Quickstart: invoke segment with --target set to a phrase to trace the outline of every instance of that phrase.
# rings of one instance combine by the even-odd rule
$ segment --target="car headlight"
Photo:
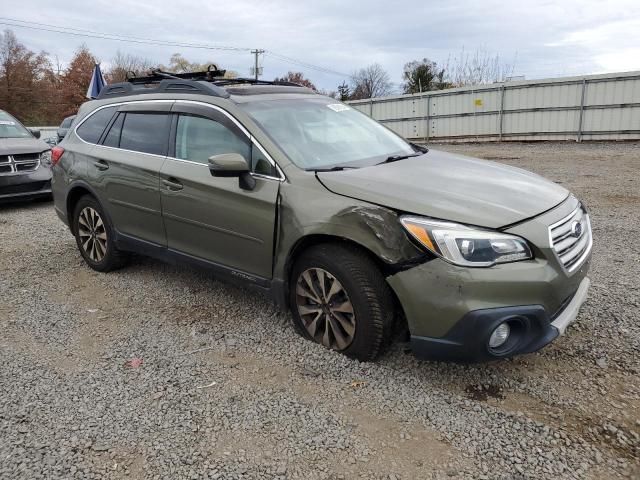
[[[438,221],[414,216],[402,216],[400,220],[405,229],[422,245],[431,252],[456,265],[478,267],[487,267],[500,263],[513,262],[532,258],[531,249],[525,240],[516,236],[488,230],[477,229],[454,223]]]
[[[43,152],[40,155],[40,163],[45,166],[50,168],[52,164],[51,159],[51,152],[52,151],[48,150]]]

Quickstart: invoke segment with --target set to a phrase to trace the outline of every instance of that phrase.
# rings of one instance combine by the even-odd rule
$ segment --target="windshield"
[[[24,127],[14,118],[10,115],[3,111],[0,111],[0,138],[27,138],[32,137],[31,133]]]
[[[331,99],[320,97],[248,102],[240,105],[262,128],[270,137],[298,167],[305,169],[323,169],[335,166],[358,167],[372,165],[394,155],[410,155],[415,153],[414,149],[403,139],[365,115],[350,107]]]

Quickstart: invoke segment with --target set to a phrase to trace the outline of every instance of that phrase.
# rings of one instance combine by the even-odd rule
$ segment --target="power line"
[[[177,42],[146,38],[117,34],[112,34],[68,27],[61,27],[53,25],[34,22],[30,22],[3,17],[0,17],[0,25],[5,25],[57,33],[76,36],[118,41],[129,43],[149,44],[160,46],[172,46],[213,50],[242,51],[250,51],[250,48],[197,44],[181,42]]]
[[[114,34],[85,29],[55,25],[51,24],[29,21],[6,17],[0,17],[0,25],[44,31],[79,37],[95,38],[105,40],[119,41],[125,43],[145,44],[159,46],[172,46],[184,48],[190,48],[212,50],[252,52],[251,48],[231,46],[201,44],[181,42],[177,42],[119,34]],[[350,75],[280,54],[267,49],[264,53],[287,63],[299,65],[317,71],[349,78]]]
[[[289,63],[294,64],[318,71],[320,72],[332,74],[344,77],[349,77],[352,75],[340,72],[327,68],[319,66],[277,53],[268,49],[265,54]]]

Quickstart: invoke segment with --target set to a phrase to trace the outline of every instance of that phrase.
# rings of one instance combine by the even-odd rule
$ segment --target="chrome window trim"
[[[91,143],[86,141],[77,133],[77,129],[89,118],[101,109],[112,107],[117,107],[122,105],[152,103],[178,103],[198,105],[213,109],[221,113],[231,120],[247,137],[253,145],[255,145],[279,174],[279,177],[272,176],[250,172],[253,177],[276,180],[281,182],[286,181],[286,177],[283,171],[271,156],[264,148],[237,119],[222,107],[204,102],[194,100],[154,99],[148,100],[136,100],[114,103],[103,105],[93,110],[80,121],[73,129],[75,136],[82,142],[88,145],[110,149],[153,156],[161,158],[167,158],[179,161],[201,165],[208,168],[206,164],[201,163],[179,158],[148,153]],[[166,112],[171,114],[172,112]]]
[[[231,120],[249,139],[261,152],[267,159],[272,166],[275,167],[280,177],[277,177],[260,174],[255,174],[251,172],[252,176],[258,176],[261,178],[275,179],[281,181],[285,181],[286,177],[280,167],[266,150],[244,126],[236,118],[223,108],[216,105],[194,100],[175,100],[176,103],[183,103],[202,106],[213,109],[221,113]]]
[[[175,158],[177,157],[165,156],[166,159],[195,165],[204,167],[208,169],[208,165],[201,162],[197,162],[185,159]],[[252,177],[266,179],[270,180],[283,181],[283,180],[277,177],[251,172],[249,172]],[[112,146],[107,148],[113,148]],[[135,153],[140,153],[139,151]]]
[[[122,102],[114,103],[103,105],[93,110],[80,121],[73,129],[75,136],[84,143],[88,145],[97,146],[103,146],[96,143],[92,143],[85,140],[78,134],[77,129],[87,120],[97,112],[105,108],[115,107],[123,105],[131,104],[144,103],[175,103],[175,100],[167,100],[157,99],[155,100],[136,100],[128,102]],[[106,147],[126,151],[132,151],[113,147]],[[136,153],[148,154],[144,152],[136,152]],[[154,155],[153,153],[148,155]],[[170,111],[166,113],[170,113]]]
[[[146,155],[150,156],[164,159],[168,158],[167,155],[161,155],[150,153],[137,151],[115,147],[108,146],[104,145],[94,144],[89,143],[89,145],[102,148],[104,149],[121,151],[136,154],[142,155]]]

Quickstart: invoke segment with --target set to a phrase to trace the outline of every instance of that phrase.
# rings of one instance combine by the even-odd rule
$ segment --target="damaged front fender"
[[[297,246],[307,238],[314,236],[323,236],[343,239],[356,243],[369,251],[390,267],[406,264],[414,264],[425,259],[426,254],[411,242],[400,223],[398,214],[391,209],[344,197],[331,193],[323,188],[321,196],[314,196],[313,202],[308,200],[309,190],[303,185],[283,184],[280,191],[274,276],[286,282],[292,256],[297,253]]]

